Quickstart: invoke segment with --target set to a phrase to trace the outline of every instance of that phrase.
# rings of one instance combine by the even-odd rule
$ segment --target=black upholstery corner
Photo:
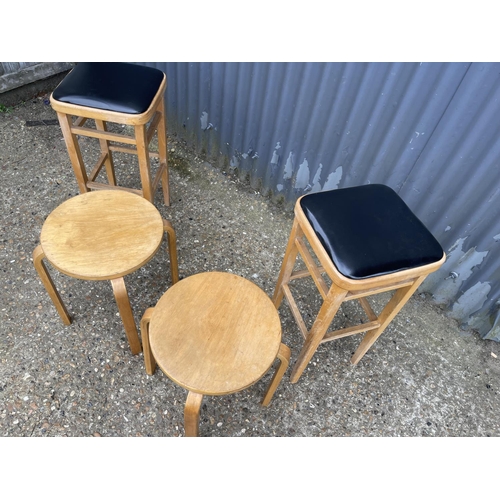
[[[67,103],[123,113],[136,114],[144,113],[148,109],[157,93],[165,74],[157,69],[130,63],[112,62],[83,62],[77,64],[74,69],[70,72],[53,92],[53,99]]]
[[[340,273],[349,278],[359,280],[422,266],[439,261],[443,255],[443,248],[396,192],[387,186],[379,184],[372,184],[362,186],[312,193],[301,198],[300,205],[307,218],[325,249]]]

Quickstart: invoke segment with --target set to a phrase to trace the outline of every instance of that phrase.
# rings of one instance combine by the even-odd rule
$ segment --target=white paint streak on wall
[[[414,132],[416,135],[415,139],[417,139],[419,137],[420,133],[416,131]],[[411,144],[414,138],[412,137],[410,141],[410,145]]]
[[[278,165],[280,157],[279,153],[278,155],[278,150],[281,149],[281,145],[279,141],[276,144],[271,161],[271,165]]]
[[[473,273],[473,268],[480,264],[489,252],[478,252],[475,247],[470,249],[464,253],[462,249],[466,238],[460,238],[450,249],[447,253],[447,260],[439,270],[429,275],[419,288],[419,292],[431,292],[436,302],[446,304],[451,302],[458,293],[463,282],[467,280]],[[452,272],[458,274],[458,277],[454,279],[448,279]]]
[[[469,323],[471,315],[482,308],[487,299],[488,294],[491,290],[491,285],[487,282],[483,283],[477,282],[460,297],[454,304],[449,316],[465,323]]]
[[[451,230],[451,226],[447,226],[445,229],[445,233],[446,232],[450,230]]]
[[[278,155],[277,150],[276,148],[273,152],[273,155],[270,163],[273,165],[277,165],[279,161],[279,153]]]
[[[232,156],[230,162],[230,168],[234,169],[239,167],[240,163],[238,158],[236,156]]]
[[[342,177],[343,170],[342,166],[339,166],[335,171],[329,174],[327,179],[323,187],[323,190],[328,190],[337,189],[339,184]]]
[[[314,177],[312,182],[313,186],[312,187],[311,192],[317,192],[321,190],[321,186],[319,181],[323,167],[324,166],[320,163],[317,171]]]
[[[278,192],[281,192],[283,190],[283,186],[282,184],[278,184],[277,187]]]
[[[285,166],[283,177],[285,179],[291,179],[293,174],[294,155],[291,151],[287,160]]]
[[[467,324],[470,329],[476,329],[482,338],[495,341],[500,342],[500,300],[497,300],[492,309],[483,305],[482,310],[472,315],[468,320]]]
[[[500,241],[500,234],[498,234],[494,236],[493,239],[496,241]]]
[[[202,112],[200,119],[201,124],[201,128],[202,130],[206,130],[208,127],[208,113],[204,111],[205,112]]]
[[[310,172],[307,159],[305,157],[304,160],[299,166],[299,169],[295,181],[295,189],[305,189],[309,182]]]

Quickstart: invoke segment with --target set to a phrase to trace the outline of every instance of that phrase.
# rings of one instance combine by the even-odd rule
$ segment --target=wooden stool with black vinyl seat
[[[82,62],[77,64],[52,93],[50,100],[52,108],[56,111],[79,188],[80,193],[98,189],[121,189],[141,195],[150,202],[154,202],[155,192],[161,181],[165,205],[170,205],[165,105],[166,74],[157,69],[129,63]],[[113,160],[112,151],[137,154],[141,181],[141,189],[117,186]],[[88,175],[77,137],[84,136],[98,138],[100,146],[100,155],[92,171]],[[134,130],[133,136],[108,131],[108,122],[132,126]],[[159,158],[159,165],[154,179],[152,178],[150,158]],[[98,182],[96,178],[104,165],[109,183]],[[149,146],[156,131],[158,142],[158,152],[151,152]],[[95,127],[83,125],[89,120],[95,121]],[[121,143],[126,145],[119,146],[113,143]]]
[[[440,244],[394,190],[385,185],[372,184],[309,194],[298,199],[295,206],[295,217],[273,298],[277,310],[285,296],[304,339],[304,344],[291,373],[291,382],[296,384],[320,343],[360,333],[366,332],[350,362],[357,364],[429,274],[435,271],[444,263],[446,256]],[[291,291],[293,279],[311,277],[324,300],[309,332]],[[368,319],[368,322],[334,331],[327,332],[342,302],[358,299]],[[375,314],[366,297],[393,290],[394,294],[379,315]],[[296,260],[299,253],[305,265],[304,269],[294,270]],[[329,286],[325,280],[324,274],[332,281]]]

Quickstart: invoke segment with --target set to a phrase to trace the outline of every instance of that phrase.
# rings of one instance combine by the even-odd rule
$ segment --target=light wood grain
[[[156,362],[151,352],[150,344],[149,339],[149,325],[152,313],[154,310],[154,308],[148,308],[144,313],[140,324],[142,344],[146,373],[149,375],[153,375],[156,369]]]
[[[42,228],[40,239],[41,243],[33,252],[34,265],[47,291],[64,323],[70,325],[71,319],[58,293],[43,261],[45,258],[54,267],[63,273],[76,278],[90,280],[110,280],[120,314],[132,353],[137,354],[142,350],[123,276],[131,273],[149,261],[159,249],[165,231],[170,259],[172,282],[178,282],[178,271],[176,237],[174,229],[169,221],[163,220],[157,209],[145,199],[123,191],[106,190],[86,193],[67,200],[53,211],[47,218]],[[147,353],[151,352],[147,345]]]
[[[280,346],[277,356],[279,360],[279,365],[273,376],[271,380],[268,388],[261,403],[264,406],[268,406],[284,374],[288,367],[291,355],[291,351],[283,342]]]
[[[164,96],[158,106],[158,110],[161,114],[161,118],[159,121],[157,129],[158,144],[160,167],[163,170],[161,183],[162,185],[165,203],[168,207],[170,204],[170,190],[169,179],[168,158],[167,135],[167,130],[166,107]]]
[[[134,318],[124,280],[123,278],[111,279],[111,282],[115,298],[127,337],[132,354],[138,354],[142,350],[137,331]]]
[[[281,325],[276,309],[268,296],[252,282],[233,274],[217,272],[209,272],[191,276],[177,283],[164,294],[154,308],[148,308],[141,319],[141,328],[146,372],[151,375],[155,372],[156,364],[172,380],[189,391],[184,412],[186,436],[198,436],[200,407],[204,395],[223,395],[243,390],[262,378],[278,357],[279,362],[261,404],[268,406],[288,366],[291,352],[289,348],[281,342]]]
[[[110,145],[108,140],[100,134],[99,140],[101,151],[104,156],[104,162],[106,170],[108,180],[111,185],[116,186],[116,179],[112,154],[110,150]],[[107,133],[107,124],[102,120],[95,120],[97,130],[98,130],[102,133]]]
[[[163,220],[157,209],[150,203],[138,196],[120,191],[103,190],[88,193],[69,199],[56,208],[47,218],[42,228],[40,239],[44,253],[53,266],[65,274],[79,279],[96,280],[112,279],[131,273],[149,261],[159,248],[163,237]]]
[[[199,437],[199,420],[200,410],[203,398],[203,394],[195,393],[190,391],[188,394],[185,405],[184,414],[184,421],[185,433],[186,437]]]
[[[177,249],[176,234],[174,229],[170,221],[163,219],[164,230],[167,235],[167,241],[170,263],[171,274],[172,284],[178,283],[179,279],[178,264]]]
[[[265,374],[275,360],[281,341],[281,324],[275,308],[267,295],[253,283],[238,276],[227,273],[212,272],[194,275],[180,281],[165,293],[154,308],[149,326],[150,344],[156,362],[169,378],[186,389],[204,394],[217,395],[227,394],[241,390],[253,384]]]
[[[41,245],[38,245],[33,252],[33,260],[35,268],[56,309],[62,320],[65,325],[70,325],[72,320],[56,288],[43,260],[45,257]]]
[[[71,115],[63,114],[58,112],[57,114],[62,133],[64,138],[75,177],[77,181],[80,193],[84,193],[90,191],[87,185],[88,181],[88,176],[85,167],[83,158],[77,136],[72,133]]]

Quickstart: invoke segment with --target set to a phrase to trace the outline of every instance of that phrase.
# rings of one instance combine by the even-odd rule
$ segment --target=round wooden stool
[[[165,292],[154,308],[147,309],[141,321],[142,340],[147,374],[153,375],[157,362],[162,371],[173,381],[189,391],[186,402],[184,415],[186,436],[199,436],[199,413],[203,395],[224,395],[241,391],[262,379],[277,357],[280,361],[261,404],[268,405],[289,363],[290,349],[281,342],[281,326],[279,316],[270,298],[255,284],[241,277],[232,274],[219,272],[208,272],[194,275],[181,281]]]
[[[123,277],[143,266],[152,258],[160,247],[164,231],[167,233],[172,282],[178,282],[178,270],[175,232],[169,221],[163,220],[158,210],[149,202],[140,196],[122,191],[102,190],[79,195],[64,202],[49,215],[43,225],[40,238],[40,243],[33,252],[34,266],[65,325],[71,324],[71,319],[51,278],[43,261],[44,257],[54,267],[64,274],[83,280],[110,280],[132,353],[137,354],[142,350]]]

